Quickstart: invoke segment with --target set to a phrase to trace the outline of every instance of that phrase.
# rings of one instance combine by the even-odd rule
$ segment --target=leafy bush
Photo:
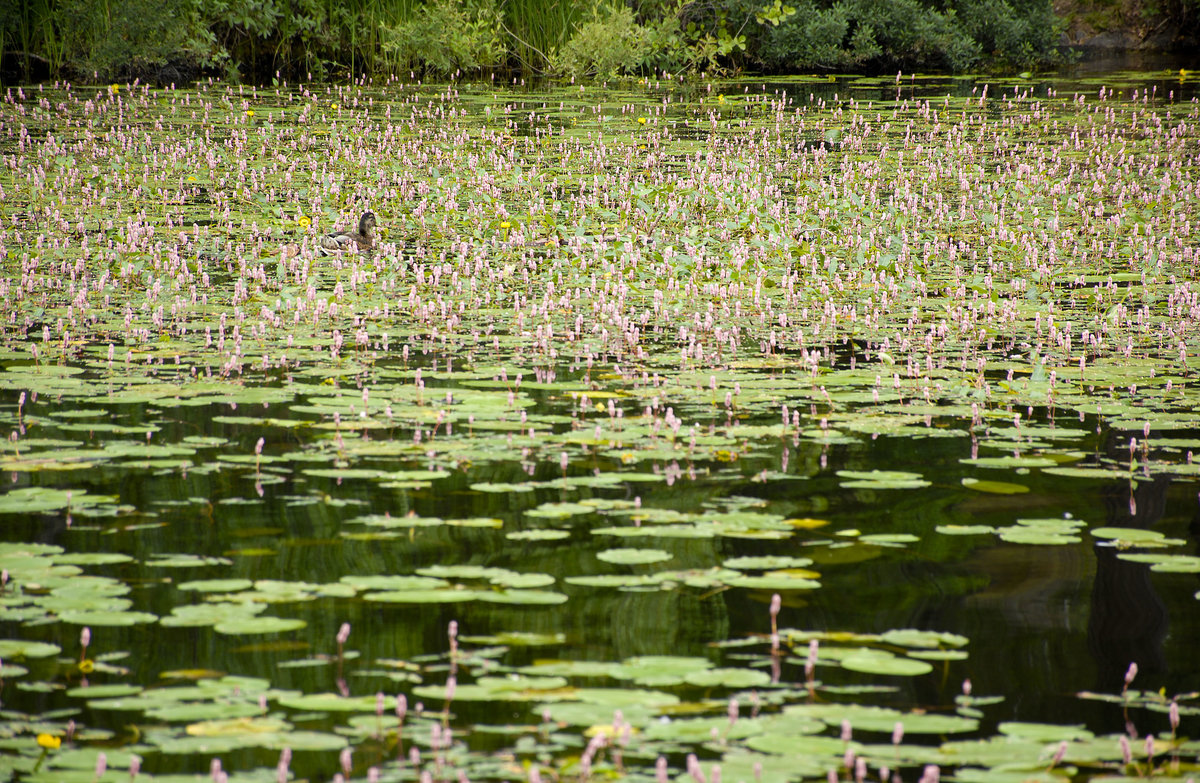
[[[782,22],[767,34],[759,52],[760,56],[770,67],[791,70],[805,70],[819,68],[831,68],[846,69],[855,67],[878,56],[879,50],[870,31],[860,27],[855,30],[855,37],[851,39],[851,17],[845,5],[839,4],[827,9],[820,9],[810,0],[806,0],[797,8],[797,13]]]
[[[964,70],[986,58],[997,65],[1027,69],[1056,61],[1060,23],[1047,0],[593,0],[592,7],[577,0],[171,0],[169,15],[156,0],[24,0],[15,13],[0,14],[6,78],[18,68],[25,72],[109,80],[135,77],[182,82],[205,71],[261,81],[280,73],[301,78],[417,70],[437,78],[495,68],[579,76],[666,72],[718,72],[745,68],[789,71],[823,69],[858,70],[931,69]],[[1185,19],[1200,0],[1166,0],[1176,18]]]
[[[633,10],[623,4],[603,9],[595,8],[592,19],[583,24],[562,49],[551,57],[551,67],[555,72],[573,76],[598,75],[606,77],[619,74],[636,72],[645,64],[653,50],[645,29],[635,22]]]
[[[1030,67],[1058,60],[1057,43],[1064,25],[1055,15],[1049,0],[961,0],[957,6],[958,16],[964,28],[995,61],[1013,66]]]
[[[163,13],[163,3],[152,0],[127,0],[120,2],[105,0],[63,0],[56,10],[56,16],[66,52],[65,65],[72,72],[106,81],[116,78],[152,77],[169,65],[185,73],[200,67],[211,66],[221,57],[212,32],[206,27],[198,0],[180,0],[172,4],[171,14]]]
[[[420,69],[432,75],[447,76],[457,73],[497,67],[503,63],[506,55],[501,18],[494,0],[472,0],[469,4],[463,0],[430,0],[421,12],[414,14],[407,20],[394,25],[381,25],[383,51],[395,57],[397,62],[408,68]]]
[[[841,0],[822,10],[811,0],[805,0],[799,11],[768,32],[759,50],[759,57],[771,67],[791,69],[827,68],[942,68],[961,71],[977,62],[982,54],[979,45],[958,21],[953,10],[941,12],[922,5],[918,0]]]

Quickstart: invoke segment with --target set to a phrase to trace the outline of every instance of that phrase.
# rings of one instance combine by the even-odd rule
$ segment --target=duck
[[[367,211],[362,214],[356,231],[346,231],[331,233],[320,238],[319,250],[326,254],[357,250],[364,251],[373,249],[375,245],[375,236],[376,218],[373,212]]]

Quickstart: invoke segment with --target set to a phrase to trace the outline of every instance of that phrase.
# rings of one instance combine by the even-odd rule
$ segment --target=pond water
[[[540,87],[411,84],[155,90],[135,85],[10,87],[0,108],[0,413],[5,423],[0,501],[0,769],[15,780],[834,780],[1011,781],[1194,776],[1197,756],[1200,449],[1200,114],[1194,74],[1161,71],[1058,80],[898,77]],[[318,236],[352,226],[369,209],[382,229],[372,252],[320,255]]]

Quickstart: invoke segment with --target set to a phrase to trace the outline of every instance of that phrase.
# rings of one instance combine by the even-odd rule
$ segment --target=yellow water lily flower
[[[310,218],[304,215],[301,215],[296,218],[296,221],[301,228],[308,228],[311,224]]]
[[[61,737],[47,733],[42,733],[37,735],[37,743],[39,746],[48,750],[58,749],[61,745],[62,740]]]
[[[246,113],[245,111],[247,117],[253,117],[256,113],[252,110],[246,110]]]
[[[644,117],[638,117],[637,120],[638,124],[643,125],[647,124],[647,118],[643,116]]]
[[[86,674],[92,673],[95,668],[94,662],[90,659],[82,659],[79,664],[79,669],[81,673]]]

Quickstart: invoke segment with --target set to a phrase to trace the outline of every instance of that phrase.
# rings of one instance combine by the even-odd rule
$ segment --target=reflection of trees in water
[[[1097,543],[1093,548],[1097,561],[1088,627],[1088,647],[1099,668],[1097,688],[1110,692],[1120,690],[1128,664],[1135,661],[1143,672],[1161,672],[1167,668],[1163,647],[1169,624],[1167,608],[1154,589],[1148,564],[1119,560],[1117,548]],[[1131,503],[1129,486],[1121,483],[1106,485],[1101,493],[1108,526],[1149,529],[1161,521],[1167,507],[1167,490],[1171,482],[1169,476],[1160,476],[1150,481],[1141,481],[1134,488]]]

